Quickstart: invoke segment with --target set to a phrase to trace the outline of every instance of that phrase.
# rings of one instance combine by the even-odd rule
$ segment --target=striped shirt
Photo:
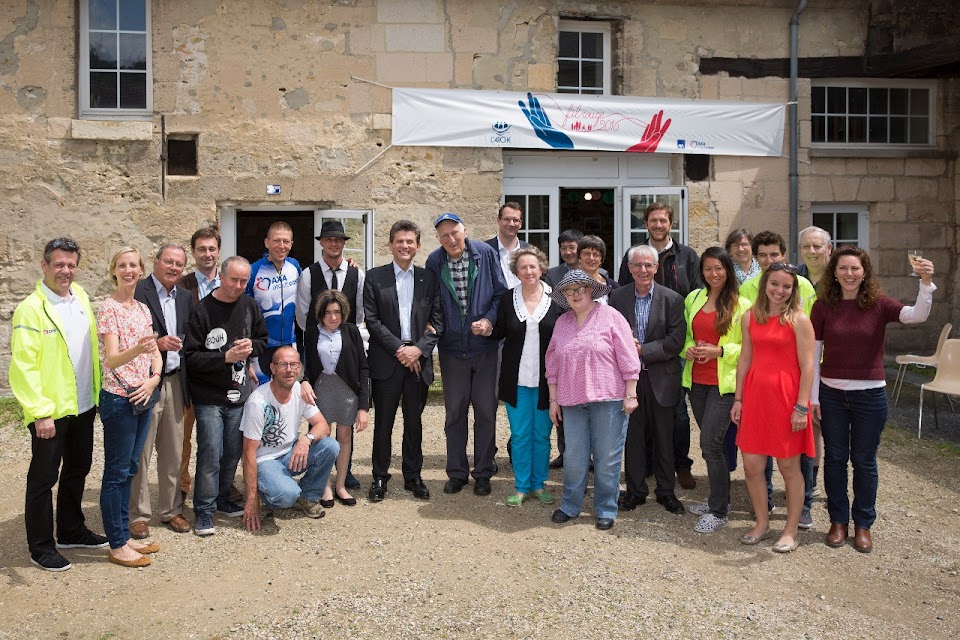
[[[651,282],[651,286],[646,295],[640,296],[634,286],[635,298],[635,317],[637,318],[636,337],[640,344],[643,345],[649,318],[649,314],[652,302],[652,294],[655,284]],[[641,367],[642,365],[642,356],[641,358]]]

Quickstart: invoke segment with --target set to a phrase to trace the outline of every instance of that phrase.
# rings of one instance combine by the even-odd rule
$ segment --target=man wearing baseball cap
[[[497,402],[497,377],[498,341],[490,338],[501,295],[507,288],[497,251],[484,242],[472,242],[466,236],[466,229],[460,217],[452,213],[443,213],[434,222],[440,246],[428,256],[425,266],[439,279],[444,328],[437,345],[442,373],[446,414],[445,431],[447,443],[447,482],[444,486],[444,493],[458,493],[469,482],[470,468],[466,450],[468,434],[468,409],[472,402],[474,413],[474,494],[484,496],[491,494],[490,479],[494,472],[495,436]]]

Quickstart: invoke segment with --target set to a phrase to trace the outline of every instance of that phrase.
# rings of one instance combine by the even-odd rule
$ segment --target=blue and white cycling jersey
[[[254,298],[263,314],[268,334],[267,348],[295,344],[295,303],[297,287],[301,272],[301,268],[296,260],[288,257],[279,273],[274,265],[269,259],[268,252],[252,265],[250,279],[247,286],[246,293]]]

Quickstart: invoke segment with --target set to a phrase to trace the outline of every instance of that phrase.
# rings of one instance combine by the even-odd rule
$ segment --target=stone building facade
[[[788,157],[762,158],[714,156],[693,172],[680,154],[664,154],[632,164],[612,153],[517,152],[503,149],[391,147],[391,86],[557,92],[561,31],[605,34],[606,92],[623,95],[784,103],[790,83],[783,73],[703,72],[710,59],[781,60],[788,55],[788,25],[797,3],[779,0],[536,1],[528,0],[76,0],[9,0],[0,4],[0,314],[0,386],[5,386],[11,311],[35,284],[43,245],[51,236],[72,235],[84,250],[79,281],[97,297],[110,292],[105,266],[113,249],[129,243],[149,256],[163,241],[186,241],[197,227],[215,222],[223,225],[225,254],[258,244],[258,218],[297,216],[297,248],[312,260],[320,218],[344,210],[375,213],[367,238],[354,220],[356,256],[372,239],[374,263],[386,261],[386,233],[393,220],[410,217],[424,228],[423,256],[437,246],[430,221],[443,210],[462,214],[474,239],[493,236],[498,202],[517,193],[543,208],[547,198],[569,203],[594,189],[608,208],[597,223],[620,230],[612,247],[621,250],[632,241],[620,221],[629,214],[625,190],[663,188],[684,198],[683,238],[698,250],[722,241],[732,227],[767,228],[789,235]],[[939,289],[932,318],[924,327],[889,331],[890,348],[930,348],[943,322],[957,322],[957,218],[960,189],[955,157],[960,137],[960,88],[956,65],[847,82],[800,76],[799,228],[824,219],[871,251],[888,292],[911,301],[916,281],[908,276],[906,249],[919,248],[937,264]],[[960,32],[951,2],[931,2],[926,12],[915,12],[916,3],[813,0],[800,17],[800,58],[864,58],[877,46],[889,56]],[[847,117],[846,130],[853,133],[856,108],[843,116],[815,113],[815,92],[843,86],[881,90],[918,91],[909,123],[929,132],[899,144],[818,144],[813,136],[837,136],[834,118]],[[139,107],[119,119],[102,100],[116,99],[85,60],[102,34],[90,24],[120,6],[119,28],[121,78],[120,99]],[[540,227],[548,246],[566,219],[544,209]],[[877,121],[892,132],[902,119],[894,109]],[[267,185],[280,185],[280,194],[267,195]]]

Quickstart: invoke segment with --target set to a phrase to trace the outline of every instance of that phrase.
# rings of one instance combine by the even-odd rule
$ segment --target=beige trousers
[[[129,522],[150,521],[152,514],[148,477],[151,458],[155,448],[157,453],[158,507],[160,521],[165,522],[182,513],[183,505],[179,487],[184,434],[184,411],[181,379],[182,371],[174,375],[164,377],[159,401],[152,411],[148,435],[140,458],[138,471],[132,483],[129,510]]]

